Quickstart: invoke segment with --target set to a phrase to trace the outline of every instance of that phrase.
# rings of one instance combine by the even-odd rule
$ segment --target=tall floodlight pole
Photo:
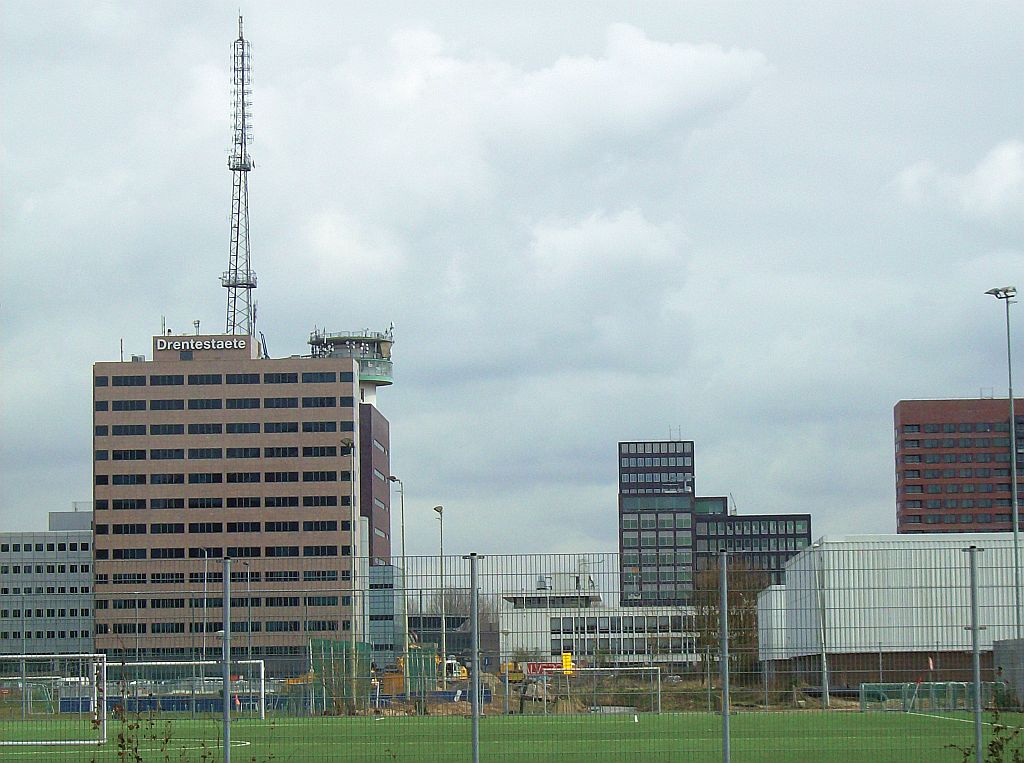
[[[248,152],[248,144],[252,140],[251,85],[251,45],[243,36],[241,15],[239,18],[239,33],[233,45],[233,141],[227,164],[233,175],[229,256],[228,270],[221,277],[222,286],[228,290],[227,305],[226,334],[256,335],[255,325],[256,319],[253,291],[258,283],[250,264],[249,225],[247,175],[255,166]]]
[[[440,572],[440,605],[441,627],[440,633],[441,643],[442,691],[447,689],[447,662],[446,643],[445,582],[445,561],[443,543],[443,506],[439,505],[432,508],[437,513],[439,521],[439,550]]]
[[[989,289],[986,293],[1004,302],[1005,308],[1008,383],[1010,457],[1012,524],[1014,567],[1015,613],[1015,637],[1020,640],[1024,635],[1022,628],[1021,568],[1020,553],[1018,483],[1017,472],[1017,450],[1014,401],[1012,381],[1012,362],[1009,305],[1015,303],[1014,298],[1017,292],[1014,286]]]
[[[406,591],[407,569],[405,520],[404,503],[404,484],[399,477],[393,475],[388,478],[391,483],[397,483],[399,487],[400,505],[401,553],[402,575],[402,602],[403,624],[403,689],[408,699],[410,690],[409,655],[409,641],[408,602]]]

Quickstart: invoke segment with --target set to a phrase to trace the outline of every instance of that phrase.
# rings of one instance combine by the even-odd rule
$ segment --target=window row
[[[928,485],[908,484],[903,486],[903,493],[908,494],[937,494],[976,493],[1011,492],[1011,483],[959,483],[937,484],[933,483]]]
[[[903,521],[907,524],[971,524],[975,523],[984,524],[1010,522],[1010,514],[1000,514],[994,515],[982,513],[983,514],[943,514],[921,515],[909,515],[904,517]]]
[[[268,446],[262,448],[254,447],[153,449],[149,451],[149,459],[154,460],[182,460],[186,457],[191,460],[229,459],[238,458],[252,459],[259,458],[300,458],[300,448],[296,446]],[[146,460],[147,454],[146,449],[109,450],[96,450],[96,461],[113,460]],[[301,458],[338,457],[338,446],[317,445],[319,446],[302,446]]]
[[[962,422],[954,423],[904,424],[903,434],[926,433],[971,433],[1004,432],[1009,431],[1009,426],[1007,422]]]
[[[315,582],[351,581],[351,570],[313,569],[300,572],[296,570],[273,570],[264,572],[254,571],[232,572],[233,582],[246,582],[246,574],[250,575],[249,582],[260,582],[261,577],[267,582]],[[96,584],[135,585],[148,583],[157,584],[184,584],[186,580],[184,572],[164,572],[146,573],[142,572],[120,573],[97,573]],[[188,573],[189,584],[216,583],[223,583],[223,573],[211,570]]]
[[[29,641],[46,639],[51,640],[58,639],[86,639],[90,637],[90,629],[84,629],[82,630],[63,630],[9,631],[0,631],[0,640],[4,640],[8,639],[17,641],[24,640]]]
[[[111,559],[115,560],[178,559],[220,558],[225,556],[225,549],[218,547],[171,547],[167,548],[130,548],[96,549],[95,556],[97,561]],[[241,547],[227,547],[226,556],[233,558],[251,558],[263,556],[267,558],[283,558],[300,556],[300,546]],[[350,546],[323,545],[301,546],[301,557],[331,557],[340,555],[347,557],[350,553]]]
[[[620,458],[620,466],[624,468],[665,467],[688,467],[692,466],[693,460],[691,456],[669,456],[671,457]]]
[[[903,443],[904,447],[909,449],[916,448],[932,449],[937,448],[969,448],[976,449],[993,447],[997,448],[1002,447],[1009,448],[1010,442],[1009,437],[998,437],[994,438],[961,438],[957,439],[951,438],[941,439],[905,439]]]
[[[943,454],[907,454],[902,456],[902,464],[934,464],[943,463],[947,464],[962,463],[990,463],[994,462],[1007,463],[1011,462],[1010,453],[947,453]],[[1018,471],[1021,472],[1021,459],[1018,459]]]
[[[47,543],[0,543],[0,553],[6,553],[10,552],[19,553],[48,552],[63,552],[68,551],[72,552],[89,550],[89,542],[83,542],[80,544],[77,542],[61,542],[57,543],[49,542]]]
[[[692,454],[693,450],[693,441],[673,441],[671,442],[638,442],[620,443],[620,453],[631,454],[670,454],[681,453]]]
[[[95,534],[101,535],[185,534],[186,530],[191,534],[223,533],[225,529],[229,533],[277,532],[299,532],[300,528],[304,532],[316,532],[339,531],[339,520],[276,520],[261,522],[257,521],[223,522],[157,523],[131,523],[95,524]],[[346,532],[349,528],[349,521],[340,521],[340,528]],[[71,565],[71,572],[77,571],[77,565]],[[0,569],[6,571],[6,565]],[[84,571],[89,571],[86,565]]]
[[[34,564],[15,564],[11,565],[3,563],[0,567],[0,574],[26,575],[39,574],[67,574],[88,573],[90,570],[90,564]]]
[[[0,619],[15,618],[29,618],[33,617],[33,610],[35,618],[76,617],[87,617],[91,615],[91,610],[88,608],[34,608],[16,609],[0,609]]]
[[[995,468],[985,467],[976,469],[966,468],[954,469],[950,468],[942,469],[904,469],[900,475],[902,479],[933,479],[1006,477],[1010,476],[1010,468]]]
[[[260,384],[260,373],[228,374],[211,374],[178,374],[152,375],[148,377],[150,386],[180,386],[186,384],[193,385],[248,384]],[[354,372],[344,372],[322,371],[320,372],[301,372],[301,383],[321,383],[354,382]],[[147,380],[146,375],[95,376],[95,387],[105,387],[146,386]],[[300,376],[299,372],[267,372],[262,375],[263,384],[291,384],[299,382]]]
[[[200,609],[223,608],[223,597],[202,597],[146,598],[134,597],[109,599],[97,598],[95,602],[95,609],[99,610],[168,609],[196,608]],[[231,597],[231,607],[272,608],[308,606],[343,606],[351,606],[351,596],[325,595],[267,595],[265,596],[245,596]],[[84,614],[88,614],[88,610],[83,610]]]
[[[1011,499],[937,499],[923,500],[908,500],[904,502],[904,506],[911,509],[922,508],[930,509],[957,508],[980,508],[984,509],[995,508],[1009,508],[1012,503]]]
[[[95,635],[131,635],[152,633],[157,634],[166,634],[185,633],[187,624],[189,633],[214,632],[222,630],[221,623],[206,622],[197,622],[183,623],[179,622],[153,623],[151,632],[148,623],[132,622],[97,623],[95,627]],[[231,632],[245,632],[250,625],[253,632],[258,632],[262,627],[265,632],[300,632],[300,621],[269,621],[257,622],[241,621],[231,623]],[[339,620],[308,620],[301,624],[306,632],[330,632],[339,630]],[[349,622],[344,620],[342,630],[349,630]]]
[[[755,538],[730,538],[710,540],[697,539],[695,546],[696,552],[719,552],[723,547],[728,551],[795,551],[806,547],[810,542],[805,538],[784,537],[776,538],[753,537]]]
[[[183,509],[187,507],[194,509],[223,508],[296,508],[300,506],[300,496],[268,496],[261,498],[257,496],[230,496],[226,498],[216,497],[195,497],[187,499],[179,497],[169,498],[96,499],[94,503],[95,510],[100,511],[112,509],[117,510],[168,509]],[[323,495],[301,496],[301,507],[316,507],[351,506],[351,496]]]
[[[149,410],[171,411],[176,410],[215,410],[277,409],[293,409],[301,407],[310,408],[354,407],[354,396],[312,396],[299,398],[293,397],[243,398],[192,398],[187,400],[181,399],[153,399],[149,401]],[[94,409],[100,413],[109,410],[118,411],[146,411],[146,400],[99,400],[95,402]]]
[[[620,473],[620,483],[682,483],[687,484],[693,481],[693,474],[682,472],[675,472],[663,473]]]
[[[260,482],[261,474],[264,482],[271,483],[300,482],[299,472],[230,472],[225,474],[220,472],[187,473],[187,484],[211,484]],[[351,481],[351,473],[347,471],[302,471],[301,482],[322,482]],[[112,484],[118,485],[145,484],[145,475],[112,475],[119,479]],[[95,476],[95,485],[109,485],[111,475],[99,474]],[[179,484],[156,482],[152,484]]]
[[[725,535],[803,535],[809,533],[809,524],[807,520],[770,520],[752,521],[745,520],[741,521],[698,523],[696,530],[698,535],[720,536]]]

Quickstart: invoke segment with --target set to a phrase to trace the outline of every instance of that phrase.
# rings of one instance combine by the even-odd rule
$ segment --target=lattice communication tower
[[[233,45],[233,144],[228,159],[228,166],[233,176],[230,247],[228,268],[221,278],[222,285],[228,290],[226,333],[256,335],[255,303],[253,293],[257,284],[256,274],[250,267],[249,219],[247,178],[254,165],[248,151],[248,145],[252,138],[251,89],[251,55],[250,44],[243,36],[241,15],[239,18],[239,33]]]

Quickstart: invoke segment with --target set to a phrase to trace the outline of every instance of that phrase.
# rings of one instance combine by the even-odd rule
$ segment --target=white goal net
[[[593,713],[661,713],[661,667],[646,666],[642,667],[597,667],[573,668],[569,671],[559,668],[546,668],[543,674],[543,696],[546,706],[556,713],[588,712]]]

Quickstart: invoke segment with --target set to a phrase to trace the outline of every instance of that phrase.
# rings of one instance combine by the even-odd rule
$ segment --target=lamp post
[[[824,544],[820,541],[812,546],[815,552],[814,556],[815,562],[815,584],[818,602],[819,614],[820,651],[822,690],[822,709],[829,709],[830,705],[829,678],[828,672],[826,635],[827,631],[823,575],[823,559],[821,555],[824,551]]]
[[[1020,640],[1024,634],[1022,626],[1021,572],[1020,555],[1018,486],[1017,473],[1017,451],[1014,402],[1012,382],[1012,362],[1010,332],[1010,317],[1009,306],[1014,303],[1017,291],[1014,286],[994,288],[984,292],[1004,302],[1005,308],[1008,388],[1010,431],[1009,429],[1010,449],[1011,496],[1014,569],[1015,615],[1015,637]]]
[[[443,506],[437,505],[432,510],[437,513],[439,522],[439,550],[440,572],[440,582],[441,648],[442,690],[447,690],[447,670],[445,606],[445,562],[443,546]]]
[[[402,572],[402,600],[403,622],[403,688],[407,698],[410,691],[409,674],[409,639],[408,602],[406,592],[407,561],[406,556],[406,536],[404,516],[404,484],[399,477],[393,475],[389,477],[389,481],[398,484],[400,499],[401,556]]]

